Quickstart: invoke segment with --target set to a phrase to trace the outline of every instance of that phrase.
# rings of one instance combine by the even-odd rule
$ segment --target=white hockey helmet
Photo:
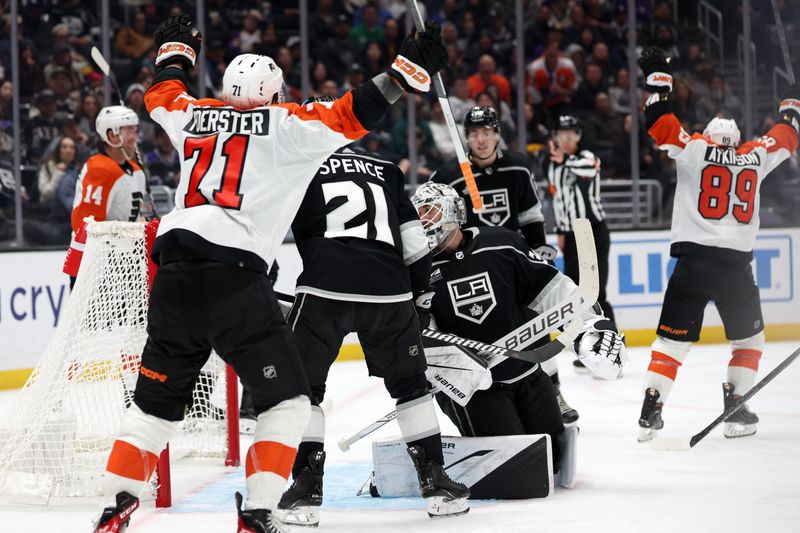
[[[264,105],[270,104],[283,103],[285,99],[285,87],[281,68],[269,56],[253,54],[241,54],[233,59],[227,67],[223,76],[221,98],[226,104],[245,110]]]
[[[424,231],[428,239],[429,248],[433,251],[444,247],[450,240],[455,230],[466,222],[466,209],[464,200],[458,194],[455,189],[445,184],[429,181],[419,186],[412,198],[412,202],[420,214]]]
[[[139,120],[137,114],[132,110],[124,106],[118,105],[101,108],[96,118],[96,131],[103,142],[116,147],[120,146],[122,143],[115,145],[108,140],[108,131],[111,130],[115,135],[120,136],[120,127],[129,126],[138,126]]]
[[[741,136],[740,131],[735,121],[736,120],[714,117],[708,124],[703,132],[704,137],[719,145],[734,147],[738,146]]]

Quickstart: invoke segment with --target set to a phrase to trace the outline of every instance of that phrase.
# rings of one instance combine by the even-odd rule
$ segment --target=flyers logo
[[[415,89],[426,92],[430,89],[430,77],[424,69],[399,54],[395,59],[392,65],[392,69],[402,74],[408,84]]]

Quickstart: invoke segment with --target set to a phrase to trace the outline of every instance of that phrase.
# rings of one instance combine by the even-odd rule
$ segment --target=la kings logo
[[[481,325],[491,311],[496,307],[497,303],[488,272],[482,273],[446,282],[455,315]]]
[[[480,194],[484,204],[484,209],[478,214],[478,218],[484,223],[491,226],[501,226],[509,220],[510,216],[510,204],[508,190],[504,188],[498,189],[481,190]]]

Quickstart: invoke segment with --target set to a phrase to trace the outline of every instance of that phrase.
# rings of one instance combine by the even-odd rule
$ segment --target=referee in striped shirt
[[[574,116],[559,116],[555,131],[555,141],[551,140],[549,144],[550,152],[545,164],[553,202],[558,236],[558,245],[564,256],[564,273],[578,283],[579,279],[579,270],[576,244],[572,223],[577,218],[588,218],[592,225],[597,253],[600,286],[598,301],[606,317],[614,321],[613,310],[606,298],[606,287],[609,269],[608,263],[610,244],[610,235],[600,197],[600,161],[592,152],[579,148],[582,127]]]

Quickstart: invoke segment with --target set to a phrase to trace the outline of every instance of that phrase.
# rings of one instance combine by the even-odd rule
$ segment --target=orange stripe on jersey
[[[155,470],[158,459],[156,455],[124,441],[117,440],[114,444],[107,464],[106,471],[117,475],[126,478],[145,482],[149,480]]]
[[[278,107],[283,107],[289,111],[290,116],[296,116],[303,120],[318,120],[334,131],[339,132],[349,139],[358,140],[368,133],[356,117],[353,111],[353,99],[352,92],[348,91],[345,95],[331,103],[328,107],[319,102],[305,105],[289,104],[279,104]]]
[[[796,131],[789,125],[782,123],[778,123],[772,127],[766,135],[756,140],[746,142],[737,148],[737,154],[746,154],[757,148],[765,148],[769,154],[781,149],[785,149],[792,153],[798,148],[798,136]]]
[[[666,354],[652,350],[651,357],[651,361],[648,367],[648,370],[666,377],[674,381],[676,378],[678,369],[681,365],[680,361]]]
[[[748,349],[738,349],[732,351],[732,357],[729,363],[729,366],[735,366],[748,368],[754,371],[758,370],[760,359],[762,355],[762,352],[758,350]]]
[[[197,99],[189,95],[184,84],[178,80],[172,79],[155,84],[148,89],[144,97],[144,100],[148,113],[152,112],[156,108],[162,107],[169,111],[185,111],[190,104],[198,106],[214,107],[225,106],[224,102],[213,98]]]
[[[114,185],[125,173],[118,163],[104,153],[98,153],[87,160],[85,164],[86,169],[81,182],[82,186],[81,190],[75,192],[81,196],[75,199],[78,203],[73,209],[71,216],[71,224],[73,231],[77,232],[82,224],[85,217],[92,216],[98,221],[105,221],[107,217],[109,196]],[[139,166],[129,160],[134,169],[139,170]]]
[[[650,128],[648,132],[653,138],[659,146],[667,144],[677,146],[683,149],[690,138],[683,129],[679,120],[673,113],[668,113],[661,116]]]
[[[248,451],[246,459],[246,477],[261,472],[272,472],[287,480],[291,471],[297,451],[296,449],[275,441],[258,441],[253,443]]]

